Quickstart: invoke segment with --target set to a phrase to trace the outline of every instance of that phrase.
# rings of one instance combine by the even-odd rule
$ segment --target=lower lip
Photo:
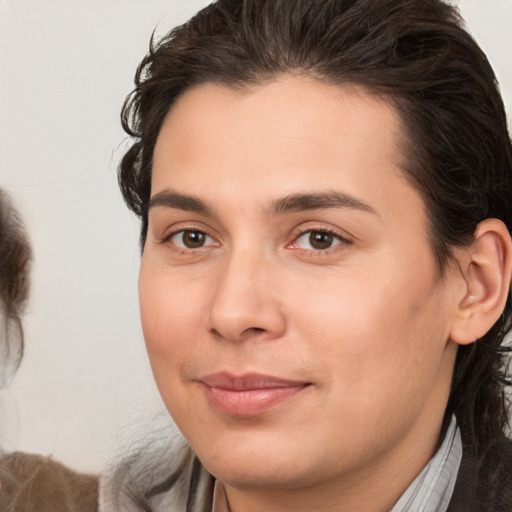
[[[206,393],[208,400],[213,407],[225,415],[243,417],[255,416],[268,410],[281,403],[293,398],[302,392],[309,385],[305,384],[303,385],[289,386],[259,389],[235,390],[205,386]]]

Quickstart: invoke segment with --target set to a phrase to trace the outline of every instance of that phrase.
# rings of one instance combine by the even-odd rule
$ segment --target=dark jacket
[[[478,459],[470,454],[470,450],[466,449],[464,452],[453,495],[447,512],[512,512],[512,440],[502,437],[491,446],[482,457]]]

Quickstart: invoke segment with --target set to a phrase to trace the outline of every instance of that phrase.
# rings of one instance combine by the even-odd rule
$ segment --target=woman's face
[[[143,329],[153,372],[161,394],[173,418],[207,469],[230,486],[247,489],[269,487],[296,489],[331,481],[341,484],[379,470],[384,481],[421,468],[432,454],[447,400],[455,350],[449,341],[455,270],[441,279],[427,238],[425,209],[419,194],[408,184],[400,167],[400,122],[391,105],[361,90],[327,85],[299,77],[284,77],[276,81],[242,91],[206,84],[184,94],[167,116],[155,148],[148,236],[143,253],[139,287]]]

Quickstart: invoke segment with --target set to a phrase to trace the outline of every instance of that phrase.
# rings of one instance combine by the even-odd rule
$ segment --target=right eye
[[[199,230],[182,230],[172,234],[166,241],[170,242],[177,247],[190,250],[215,245],[214,239],[204,232]]]

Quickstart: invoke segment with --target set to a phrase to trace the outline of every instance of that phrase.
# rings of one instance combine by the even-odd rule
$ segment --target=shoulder
[[[64,465],[50,458],[39,455],[16,452],[0,458],[0,509],[4,512],[11,512],[23,510],[29,510],[39,512],[96,512],[98,497],[98,482],[97,477],[76,472],[68,468]]]
[[[512,440],[504,436],[497,440],[487,449],[482,457],[476,458],[465,451],[462,461],[452,499],[448,512],[487,512],[491,510],[495,512],[512,512]]]

